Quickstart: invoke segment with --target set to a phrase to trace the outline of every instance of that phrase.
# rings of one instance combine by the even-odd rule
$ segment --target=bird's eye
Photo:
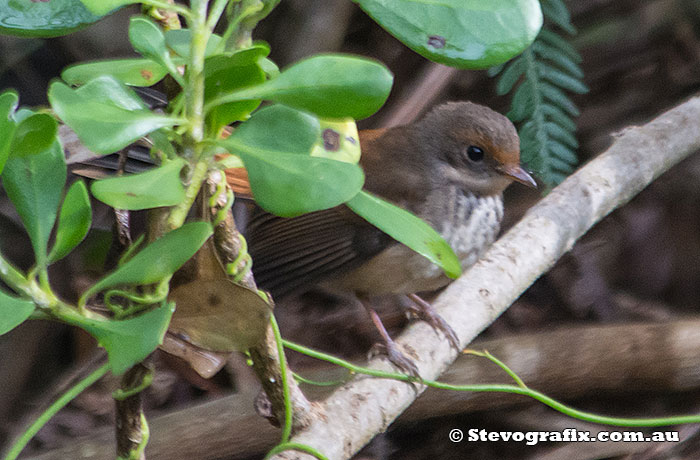
[[[467,155],[470,160],[475,162],[479,162],[483,160],[484,154],[483,150],[481,148],[474,146],[469,146],[467,150]]]

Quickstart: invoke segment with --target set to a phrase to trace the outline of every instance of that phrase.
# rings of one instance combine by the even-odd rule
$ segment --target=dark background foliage
[[[658,180],[625,207],[613,213],[585,237],[552,270],[533,285],[483,336],[502,339],[512,334],[545,332],[561,326],[656,323],[694,317],[700,304],[700,156],[694,155]],[[700,4],[695,0],[587,0],[567,2],[579,34],[571,40],[583,57],[584,80],[591,92],[573,97],[582,114],[577,120],[581,164],[611,144],[614,133],[629,125],[640,124],[700,91]],[[472,100],[508,112],[510,97],[496,95],[495,82],[483,71],[458,71],[429,63],[388,35],[348,0],[284,0],[254,35],[271,43],[272,57],[281,67],[316,52],[341,51],[372,57],[386,63],[396,76],[391,99],[378,114],[361,122],[360,127],[376,127],[409,122],[434,105],[447,100]],[[18,432],[20,426],[92,357],[90,338],[52,323],[32,322],[0,338],[0,445]],[[444,435],[451,428],[537,430],[576,425],[537,405],[522,404],[395,426],[371,445],[362,458],[418,459],[423,458],[550,458],[582,453],[586,446],[539,445],[531,448],[520,444],[476,443],[449,444]],[[66,64],[89,59],[126,56],[131,53],[126,34],[127,19],[132,10],[124,10],[88,29],[67,37],[47,40],[0,37],[0,88],[16,87],[24,105],[45,104],[46,86]],[[376,339],[363,311],[315,293],[276,307],[285,337],[347,356],[362,356]],[[583,389],[572,404],[594,411],[639,416],[700,411],[699,389],[679,391],[671,384],[662,390],[644,391],[644,384],[621,386],[614,391],[601,392],[583,379],[575,383]],[[203,398],[210,398],[252,385],[240,358],[212,381],[197,380],[159,355],[157,381],[147,396],[153,413],[170,410]],[[104,382],[77,399],[42,431],[30,447],[35,452],[48,450],[111,420],[110,382]],[[686,428],[682,444],[640,453],[650,447],[628,444],[609,454],[590,452],[590,458],[694,458],[700,446],[696,428]],[[21,265],[27,265],[31,247],[5,205],[0,230],[0,245]],[[83,262],[72,260],[59,267],[58,290],[68,296],[87,282]],[[508,190],[507,219],[512,224],[539,196],[518,186]],[[384,314],[397,331],[406,321],[389,299]],[[565,342],[560,344],[563,354],[575,355],[585,353]],[[315,365],[293,356],[298,367]],[[597,370],[616,377],[616,368]],[[654,367],[653,360],[640,363],[641,367]]]

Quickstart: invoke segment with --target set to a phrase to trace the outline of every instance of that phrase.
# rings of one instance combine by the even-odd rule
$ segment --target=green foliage
[[[68,67],[62,72],[61,77],[64,81],[71,85],[83,85],[95,78],[104,75],[110,76],[126,85],[146,87],[154,85],[164,78],[168,73],[167,69],[150,59],[136,58],[132,59],[122,59],[98,61],[73,65]]]
[[[135,50],[143,56],[162,66],[167,69],[171,76],[177,81],[184,85],[182,77],[178,71],[169,50],[166,46],[166,42],[165,37],[160,27],[145,17],[132,17],[130,21],[129,30],[129,39]]]
[[[9,295],[0,289],[0,336],[10,331],[22,323],[34,312],[35,308],[34,302],[24,299],[20,299]]]
[[[18,101],[18,95],[13,91],[5,91],[0,96],[0,173],[2,173],[3,169],[11,150],[10,148],[14,140],[14,136],[17,126],[13,118],[13,114],[16,109]]]
[[[92,219],[92,211],[87,189],[84,182],[80,180],[74,183],[69,189],[63,201],[59,215],[56,231],[55,243],[48,257],[50,263],[56,262],[64,257],[78,245],[86,236],[89,230]]]
[[[93,14],[87,10],[80,0],[23,1],[11,0],[0,0],[0,34],[15,35],[26,37],[54,37],[68,34],[85,27],[99,20],[100,16]]]
[[[384,65],[367,59],[346,55],[329,54],[311,57],[303,60],[282,71],[278,76],[261,84],[222,95],[207,105],[214,106],[229,102],[253,99],[265,99],[285,104],[295,108],[311,112],[321,117],[334,118],[351,117],[355,119],[365,118],[378,110],[385,102],[389,94],[393,79],[392,75]]]
[[[105,75],[96,78],[75,90],[60,82],[55,82],[50,85],[48,92],[48,98],[54,110],[76,133],[86,146],[97,153],[108,154],[125,147],[145,135],[159,128],[173,126],[178,120],[174,118],[151,112],[134,92],[112,77]]]
[[[248,172],[252,190],[258,204],[265,209],[280,216],[289,217],[338,205],[347,201],[359,192],[364,181],[362,170],[355,164],[311,156],[312,149],[320,135],[319,121],[315,117],[281,105],[276,105],[260,110],[248,121],[242,125],[227,139],[220,144],[242,158]]]
[[[502,63],[521,52],[532,43],[542,24],[542,14],[538,0],[444,0],[439,2],[432,0],[353,0],[384,28],[414,51],[433,61],[460,68],[479,69]]]
[[[93,183],[91,190],[95,198],[116,209],[139,210],[165,206],[173,206],[181,202],[184,197],[184,190],[180,178],[180,172],[186,162],[178,158],[152,170],[138,174],[104,179]]]
[[[16,155],[13,151],[5,166],[2,176],[3,185],[9,197],[17,211],[29,235],[35,255],[37,266],[45,267],[47,263],[47,245],[56,217],[59,204],[66,178],[66,166],[64,153],[55,135],[52,145],[42,151]]]
[[[202,222],[187,223],[181,227],[166,234],[148,245],[123,264],[89,288],[83,295],[80,302],[83,306],[87,300],[98,292],[115,286],[132,285],[145,285],[159,282],[171,275],[195,254],[212,233],[212,228],[208,223]]]
[[[515,88],[512,99],[512,108],[507,115],[513,122],[518,123],[521,142],[521,159],[550,187],[559,183],[570,173],[577,162],[576,150],[578,143],[574,133],[576,126],[572,118],[578,116],[579,112],[567,93],[585,93],[588,89],[582,81],[583,73],[578,64],[582,59],[575,49],[553,30],[559,28],[570,34],[575,34],[575,29],[571,23],[568,11],[562,0],[542,0],[542,7],[545,18],[545,26],[533,44],[521,55],[502,67],[492,70],[492,74],[501,73],[497,83],[497,92],[502,95],[510,92]]]
[[[175,308],[174,303],[164,302],[159,307],[129,319],[121,320],[111,320],[88,318],[82,318],[78,321],[67,321],[85,330],[97,339],[99,345],[107,351],[110,369],[113,374],[118,375],[123,373],[135,364],[145,359],[161,343]]]
[[[363,191],[358,194],[351,200],[347,204],[353,211],[377,227],[442,268],[449,277],[456,278],[462,273],[459,261],[450,247],[434,229],[414,215],[375,196]]]

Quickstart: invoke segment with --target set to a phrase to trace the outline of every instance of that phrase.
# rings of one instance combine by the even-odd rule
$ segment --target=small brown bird
[[[406,126],[360,132],[361,163],[366,175],[365,189],[419,216],[435,228],[453,248],[464,269],[474,264],[498,234],[503,214],[502,192],[513,180],[536,188],[535,180],[520,166],[519,140],[516,130],[507,118],[486,107],[468,102],[455,102],[439,106],[418,122]],[[259,286],[271,292],[275,298],[319,286],[334,292],[353,292],[362,301],[384,339],[389,359],[396,365],[417,376],[415,365],[397,350],[378,317],[365,300],[373,296],[385,294],[407,294],[417,304],[420,317],[445,333],[452,345],[459,349],[459,340],[451,329],[416,292],[435,290],[450,282],[438,267],[368,223],[343,205],[334,208],[291,218],[282,218],[260,211],[254,212],[246,232],[256,280]]]

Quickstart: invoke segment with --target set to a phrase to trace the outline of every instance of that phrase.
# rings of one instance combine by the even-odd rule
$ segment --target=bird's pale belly
[[[322,286],[331,290],[352,291],[369,295],[394,294],[405,294],[433,290],[443,287],[450,281],[439,267],[402,244],[394,244],[356,269],[322,283]],[[498,233],[503,215],[503,203],[500,195],[481,197],[454,192],[453,200],[446,200],[441,206],[445,214],[435,220],[445,222],[440,230],[441,235],[450,244],[460,261],[461,267],[465,269],[474,264],[495,239]],[[446,213],[450,217],[443,220]]]

